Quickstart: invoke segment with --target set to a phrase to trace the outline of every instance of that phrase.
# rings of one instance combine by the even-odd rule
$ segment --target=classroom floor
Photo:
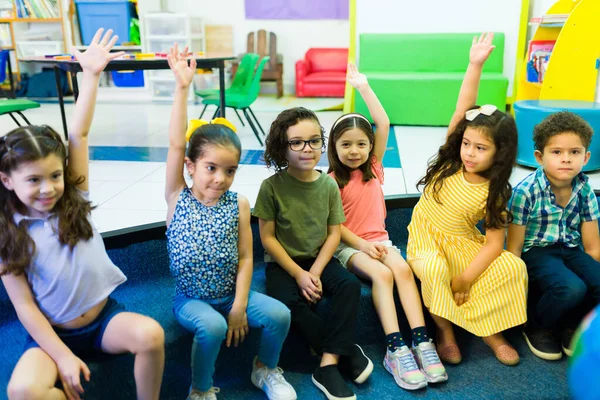
[[[98,207],[93,211],[93,219],[101,233],[110,232],[165,220],[166,204],[164,200],[165,162],[168,143],[168,127],[171,105],[167,103],[153,103],[146,100],[146,92],[142,89],[100,88],[98,104],[89,140],[91,148],[90,183],[90,197]],[[385,175],[384,192],[386,196],[418,193],[415,184],[425,172],[428,159],[434,155],[444,139],[445,128],[396,126],[391,130],[387,154],[384,159]],[[260,159],[261,148],[250,128],[242,126],[232,110],[227,110],[227,116],[237,127],[244,151],[239,169],[231,189],[245,195],[253,206],[262,180],[271,175]],[[286,97],[278,100],[270,96],[259,98],[252,108],[266,132],[279,112],[288,107],[302,106],[315,110],[334,108],[342,103],[343,99],[301,99]],[[59,108],[57,103],[43,103],[39,109],[27,111],[27,116],[33,124],[48,124],[62,133]],[[317,115],[327,132],[335,120],[341,115],[341,111],[318,111]],[[533,170],[516,166],[511,180],[514,185]],[[199,104],[188,104],[188,114],[189,118],[197,118],[203,106]],[[4,133],[15,126],[8,116],[0,116],[0,124]],[[594,189],[600,189],[600,172],[590,174],[590,180]],[[67,119],[71,117],[75,105],[71,103],[66,105]],[[326,169],[327,161],[325,153],[319,165]],[[210,118],[215,109],[209,108],[204,118]],[[130,101],[138,94],[141,101]]]

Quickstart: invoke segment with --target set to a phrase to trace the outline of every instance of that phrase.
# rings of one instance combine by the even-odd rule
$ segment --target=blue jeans
[[[561,325],[576,326],[584,315],[595,305],[600,303],[600,263],[578,247],[573,248],[560,244],[556,244],[546,247],[533,247],[521,255],[526,264],[529,276],[529,281],[532,287],[529,293],[529,319],[533,324],[543,328],[552,329],[565,328]]]
[[[234,296],[210,300],[200,300],[177,295],[174,300],[174,313],[177,320],[186,330],[194,334],[191,359],[192,371],[192,387],[199,391],[207,391],[212,387],[215,364],[222,343],[226,337],[228,329],[227,317],[232,307],[234,300]],[[249,327],[262,329],[257,358],[269,368],[273,368],[277,366],[281,349],[290,327],[290,311],[284,304],[272,298],[257,292],[250,291],[246,313]]]

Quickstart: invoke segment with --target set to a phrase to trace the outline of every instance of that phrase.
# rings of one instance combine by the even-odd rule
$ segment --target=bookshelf
[[[597,60],[600,53],[600,25],[597,20],[600,13],[600,0],[558,0],[547,12],[543,17],[537,19],[532,25],[537,27],[532,38],[534,42],[555,41],[554,46],[548,59],[543,82],[529,82],[527,78],[527,72],[530,55],[528,51],[521,62],[518,75],[516,100],[565,100],[594,101],[598,76]]]
[[[67,47],[63,6],[65,0],[0,0],[0,48],[16,50],[11,52],[13,71],[16,81],[20,81],[21,68],[18,62],[19,57],[57,53],[63,53]]]

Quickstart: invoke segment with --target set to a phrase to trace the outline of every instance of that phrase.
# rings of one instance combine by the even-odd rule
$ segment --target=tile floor
[[[166,210],[163,194],[165,178],[165,162],[157,158],[155,154],[166,154],[168,126],[170,103],[150,103],[141,91],[110,88],[101,88],[94,121],[89,140],[93,156],[107,151],[100,146],[116,146],[131,149],[120,151],[123,160],[111,161],[92,159],[90,167],[90,193],[92,201],[98,206],[93,213],[94,221],[101,232],[106,233],[151,223],[164,221]],[[401,168],[386,168],[385,196],[418,194],[415,184],[425,171],[428,160],[443,142],[446,128],[432,127],[410,127],[398,126],[394,131],[399,151]],[[279,112],[285,108],[302,104],[309,108],[322,109],[341,104],[342,99],[303,99],[285,98],[277,102],[273,98],[259,99],[253,109],[265,131]],[[257,157],[253,157],[248,164],[242,164],[236,176],[232,189],[245,195],[253,206],[256,199],[261,181],[272,174],[264,165],[256,162]],[[44,103],[41,108],[28,111],[27,116],[33,124],[49,124],[60,132],[61,122],[59,109],[57,103]],[[261,150],[259,145],[249,127],[242,127],[232,111],[228,109],[228,117],[237,127],[244,150]],[[323,126],[329,128],[335,119],[341,115],[341,111],[324,111],[317,114]],[[151,161],[135,161],[141,157],[131,147],[154,149]],[[0,116],[0,133],[10,130],[15,126],[8,116]],[[516,183],[533,170],[517,167],[513,173],[512,184]],[[188,111],[189,118],[196,117],[202,109],[201,105],[189,104]],[[589,175],[594,189],[600,189],[600,171]],[[67,119],[71,116],[74,107],[72,103],[66,105]],[[133,101],[138,92],[140,101]],[[208,118],[215,111],[208,109]]]

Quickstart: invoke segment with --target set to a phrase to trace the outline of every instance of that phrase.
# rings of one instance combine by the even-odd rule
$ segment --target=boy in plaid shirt
[[[570,345],[574,329],[587,311],[600,302],[600,238],[598,228],[598,219],[600,215],[596,198],[587,177],[581,170],[590,158],[589,147],[593,132],[589,124],[576,114],[565,111],[550,115],[534,128],[535,157],[540,167],[515,186],[509,207],[514,217],[508,231],[507,249],[524,260],[528,268],[530,286],[529,297],[529,319],[523,333],[528,346],[536,356],[549,360],[556,360],[562,357],[561,347],[565,354],[571,355]]]

